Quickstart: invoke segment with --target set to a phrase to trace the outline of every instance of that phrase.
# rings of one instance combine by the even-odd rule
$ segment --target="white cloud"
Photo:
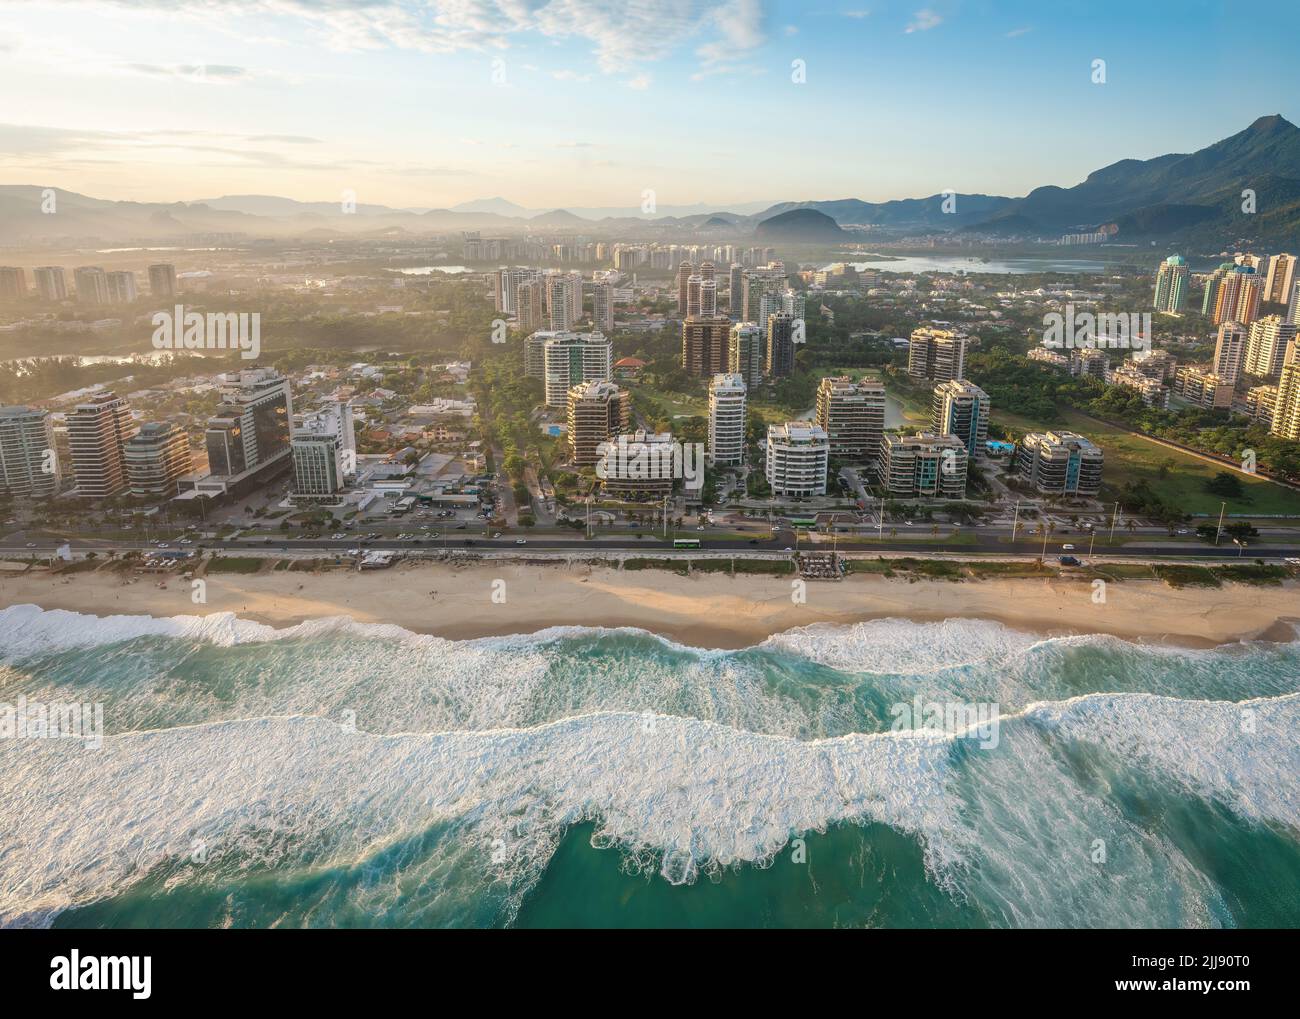
[[[1032,27],[1024,27],[1015,29],[1006,33],[1006,38],[1016,38],[1027,34],[1033,30]]]
[[[936,27],[943,22],[942,16],[928,8],[917,11],[912,20],[905,29],[905,33],[910,34],[916,32],[926,31]]]
[[[718,61],[762,43],[762,0],[106,0],[122,10],[187,15],[207,21],[257,15],[297,18],[332,48],[343,50],[398,48],[434,53],[507,48],[517,38],[533,32],[551,40],[586,40],[593,48],[599,69],[607,73],[627,71],[637,64],[661,59],[701,37],[707,38],[698,51],[705,61]]]

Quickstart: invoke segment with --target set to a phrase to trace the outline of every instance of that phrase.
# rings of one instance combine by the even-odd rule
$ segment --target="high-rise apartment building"
[[[677,315],[684,318],[688,315],[689,292],[690,280],[695,274],[695,265],[689,261],[682,261],[679,265],[677,275]]]
[[[1234,385],[1240,376],[1245,358],[1247,331],[1243,324],[1233,321],[1228,321],[1221,324],[1218,333],[1212,371],[1225,381]]]
[[[1270,256],[1262,297],[1262,301],[1278,304],[1286,304],[1292,295],[1295,279],[1296,260],[1294,255],[1286,253]]]
[[[77,267],[73,273],[77,301],[84,304],[100,305],[109,304],[109,295],[107,275],[101,267]]]
[[[728,367],[729,349],[732,324],[728,316],[686,317],[682,325],[682,362],[684,370],[690,375],[706,378],[726,371]]]
[[[1296,324],[1286,322],[1280,315],[1271,315],[1262,318],[1251,324],[1245,352],[1243,369],[1247,374],[1263,378],[1273,378],[1280,375],[1288,350],[1297,335]]]
[[[574,386],[584,382],[610,380],[612,375],[612,342],[599,332],[586,333],[560,332],[545,340],[543,347],[543,365],[546,402],[548,406],[560,408],[567,407],[569,390]]]
[[[291,435],[293,474],[292,495],[298,500],[327,498],[341,492],[357,470],[355,431],[352,407],[349,402],[330,400],[314,411],[300,415],[295,422]]]
[[[1095,496],[1100,489],[1104,455],[1101,449],[1085,437],[1069,431],[1051,432],[1031,433],[1025,436],[1017,447],[1016,471],[1027,479],[1040,493],[1065,495]]]
[[[211,474],[225,478],[236,478],[250,471],[258,470],[291,456],[292,399],[288,381],[274,369],[252,368],[220,375],[222,401],[208,422],[205,438]]]
[[[185,431],[175,423],[146,423],[124,444],[123,455],[130,495],[141,497],[170,497],[177,494],[176,480],[192,470],[192,457]]]
[[[43,498],[55,495],[59,489],[61,473],[57,458],[53,430],[48,411],[24,406],[0,407],[0,490],[17,497]]]
[[[517,283],[515,294],[515,312],[518,328],[525,333],[543,328],[546,323],[545,307],[546,303],[545,282],[539,277]]]
[[[105,274],[105,280],[108,298],[108,303],[118,304],[133,303],[138,297],[135,276],[133,272],[125,271],[112,271]]]
[[[766,443],[765,476],[774,495],[792,497],[808,497],[825,495],[828,469],[829,443],[826,433],[820,426],[807,422],[788,422],[769,425]]]
[[[570,455],[573,463],[579,466],[591,466],[601,459],[603,445],[616,437],[627,428],[631,420],[630,393],[613,382],[603,381],[579,382],[569,389],[567,396],[567,427]]]
[[[1300,357],[1284,365],[1281,374],[1274,403],[1272,422],[1270,429],[1271,434],[1290,441],[1300,441]]]
[[[925,379],[941,382],[964,378],[964,364],[966,352],[967,338],[950,330],[926,326],[922,326],[912,331],[909,344],[908,375],[917,380]]]
[[[939,435],[956,435],[963,443],[972,460],[983,453],[986,440],[991,403],[988,394],[975,384],[965,380],[950,380],[935,386],[932,401],[932,430]]]
[[[148,266],[148,276],[151,296],[162,299],[174,298],[177,294],[177,283],[175,266],[168,263],[155,263]]]
[[[840,459],[877,460],[880,455],[880,444],[883,436],[886,402],[885,388],[879,380],[866,378],[856,382],[848,377],[822,377],[816,394],[815,420],[828,437],[830,455]]]
[[[76,495],[88,499],[104,499],[123,494],[128,486],[124,457],[124,445],[134,432],[129,404],[111,391],[104,391],[87,400],[77,404],[66,420],[70,456],[76,481]]]
[[[1190,284],[1190,271],[1184,259],[1178,255],[1172,255],[1161,264],[1157,272],[1154,300],[1154,309],[1159,312],[1177,313],[1185,308]]]
[[[917,433],[909,436],[897,434],[885,435],[882,440],[879,473],[882,484],[892,498],[922,497],[961,500],[965,495],[969,457],[965,445],[957,436]]]
[[[774,380],[792,375],[794,368],[794,338],[795,322],[793,316],[783,312],[770,314],[766,320],[766,361],[764,367],[766,378]]]
[[[1232,321],[1247,326],[1258,317],[1263,285],[1263,281],[1249,265],[1236,265],[1223,276],[1218,286],[1213,307],[1212,320],[1215,326]]]
[[[741,375],[748,388],[752,389],[760,385],[763,379],[765,360],[765,332],[754,322],[739,322],[732,326],[729,334],[727,366],[727,372]]]
[[[612,335],[614,328],[614,284],[607,280],[598,280],[592,283],[592,303],[593,311],[592,316],[595,329],[607,335]]]
[[[19,267],[0,267],[0,299],[15,299],[27,296],[28,291],[25,271]]]
[[[34,277],[38,291],[44,301],[59,301],[66,300],[68,296],[66,277],[64,269],[60,266],[45,266],[34,269]]]
[[[713,464],[738,465],[744,462],[746,426],[746,410],[747,388],[744,378],[739,374],[726,373],[714,375],[710,385],[708,415],[708,458]]]

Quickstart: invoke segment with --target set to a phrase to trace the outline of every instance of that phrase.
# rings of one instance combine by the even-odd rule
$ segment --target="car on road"
[[[29,542],[25,544],[27,548],[36,548],[37,544],[34,542]]]
[[[515,540],[515,545],[523,545],[527,544],[527,539],[520,538]]]
[[[1076,566],[1080,565],[1080,561],[1076,557],[1069,555],[1063,555],[1059,557],[1059,563],[1064,566]]]
[[[501,532],[495,532],[490,536],[494,539],[500,538],[502,536]]]
[[[1068,543],[1066,543],[1061,546],[1063,551],[1075,551],[1075,545]]]
[[[791,552],[794,550],[790,547],[785,547],[784,552]]]

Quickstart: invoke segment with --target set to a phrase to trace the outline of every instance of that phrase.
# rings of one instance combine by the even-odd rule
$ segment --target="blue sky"
[[[943,189],[1017,195],[1039,184],[1071,185],[1113,160],[1197,149],[1273,112],[1298,120],[1300,5],[1148,2],[1039,3],[704,0],[143,0],[0,2],[0,94],[11,98],[0,113],[0,182],[62,186],[101,197],[162,201],[256,192],[335,202],[346,188],[364,202],[433,208],[497,194],[529,207],[638,206],[644,189],[654,189],[660,206],[857,197],[872,200],[930,195]],[[1106,60],[1106,84],[1092,83],[1092,60]],[[805,62],[806,82],[791,81],[794,60]]]

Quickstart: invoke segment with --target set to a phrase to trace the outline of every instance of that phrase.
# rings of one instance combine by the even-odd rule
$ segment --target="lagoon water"
[[[1048,639],[975,619],[922,624],[899,619],[793,630],[743,650],[691,649],[639,630],[568,629],[459,642],[337,618],[278,631],[232,617],[93,617],[16,605],[0,612],[0,701],[102,702],[105,734],[99,750],[70,739],[0,739],[0,923],[12,926],[771,926],[1300,926],[1300,644],[1246,643],[1202,651],[1139,645],[1103,635]],[[896,728],[898,705],[921,702],[997,704],[997,735]]]

